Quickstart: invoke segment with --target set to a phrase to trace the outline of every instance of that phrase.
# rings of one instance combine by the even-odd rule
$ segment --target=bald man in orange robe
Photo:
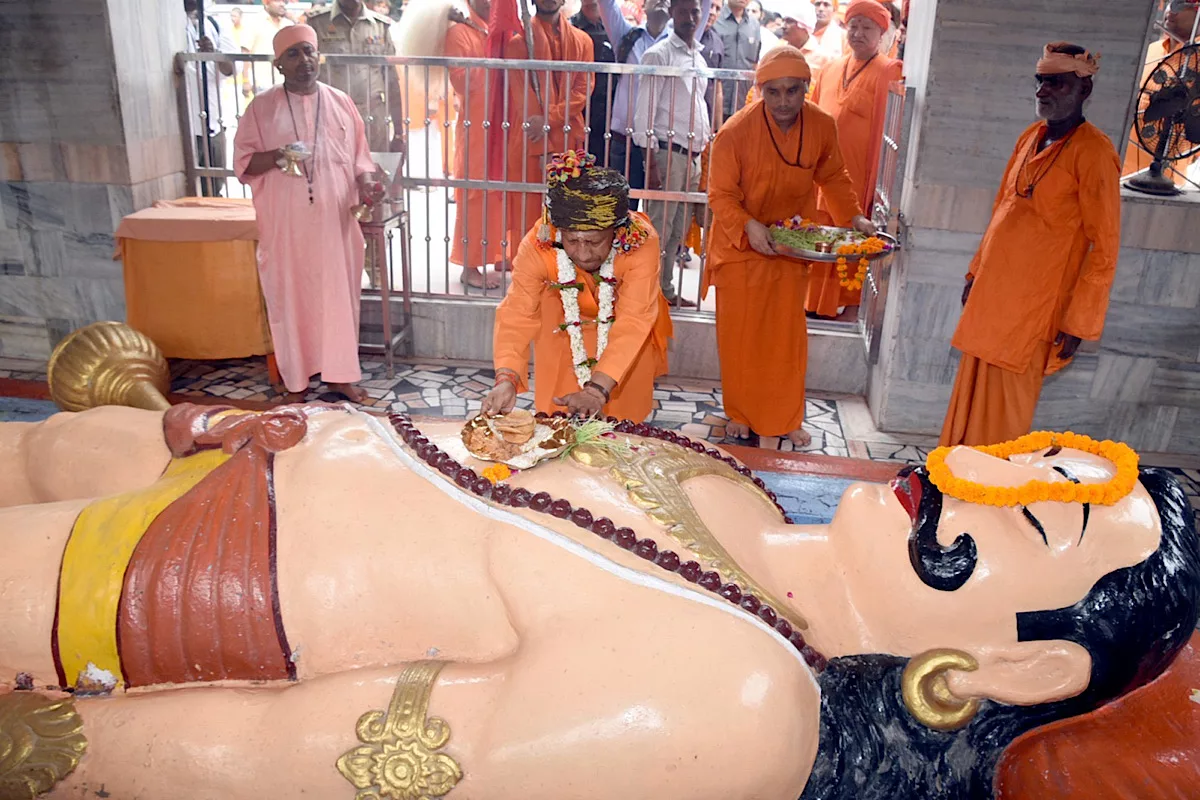
[[[716,329],[728,436],[747,439],[752,432],[764,436],[788,436],[795,446],[806,446],[811,438],[803,429],[807,334],[804,304],[809,265],[777,254],[767,226],[798,214],[811,218],[816,214],[818,188],[827,195],[834,221],[873,234],[875,228],[863,217],[838,144],[833,118],[805,98],[810,72],[801,52],[788,44],[771,50],[757,66],[756,82],[760,98],[744,107],[726,122],[711,145],[708,196],[714,219],[709,256],[702,292],[716,286]]]
[[[855,0],[846,8],[847,44],[851,52],[827,65],[816,81],[811,100],[835,118],[842,153],[860,206],[870,215],[873,205],[889,83],[901,79],[902,63],[879,53],[881,38],[888,28],[890,13],[876,0]],[[806,310],[824,318],[837,318],[840,308],[859,304],[862,290],[843,288],[833,264],[815,264],[809,283]],[[830,217],[828,200],[818,196],[819,221],[828,221]]]
[[[456,189],[456,214],[451,260],[463,266],[462,281],[466,286],[496,288],[500,283],[500,276],[494,273],[484,274],[483,267],[503,260],[502,242],[504,238],[503,214],[504,196],[502,192],[473,189]],[[485,164],[486,130],[483,124],[488,118],[487,70],[459,68],[449,69],[449,78],[457,99],[458,112],[455,130],[455,157],[454,176],[459,179],[486,180]],[[454,22],[447,32],[443,52],[444,57],[459,60],[485,58],[490,0],[469,0],[470,13],[466,22]]]
[[[963,313],[951,343],[963,353],[940,440],[942,445],[987,445],[1014,439],[1030,431],[1044,376],[1065,367],[1082,341],[1100,339],[1118,257],[1120,226],[1119,159],[1109,138],[1083,118],[1083,103],[1090,94],[1097,60],[1080,46],[1052,42],[1036,65],[1038,122],[1027,128],[1018,141],[998,191],[991,220],[966,276]]]
[[[584,119],[590,88],[587,74],[556,72],[537,71],[533,73],[510,71],[509,78],[508,182],[541,182],[547,154],[587,147]],[[534,59],[548,61],[593,62],[593,43],[589,35],[571,25],[562,10],[565,0],[535,0],[536,13],[532,21]],[[507,197],[507,220],[508,240],[514,246],[539,218],[543,201],[540,193],[508,192]],[[524,36],[515,36],[505,46],[505,59],[529,59]],[[564,135],[564,127],[569,123],[571,131]],[[549,126],[549,133],[544,132],[543,126]]]
[[[535,408],[546,413],[562,410],[587,416],[604,414],[641,423],[652,410],[654,379],[667,372],[667,346],[672,330],[669,307],[659,285],[659,237],[644,214],[628,211],[628,183],[618,171],[594,167],[594,156],[575,150],[571,155],[581,167],[579,176],[572,177],[570,168],[550,172],[545,226],[539,221],[522,240],[513,263],[512,282],[496,313],[493,344],[496,384],[481,406],[483,413],[506,413],[514,407],[518,392],[527,391],[530,342],[535,349]],[[611,256],[612,291],[615,298],[605,347],[600,349],[601,310],[607,269],[604,262]],[[586,359],[592,363],[577,371],[568,324],[574,322]],[[577,297],[577,318],[567,319],[565,294]],[[560,285],[559,258],[567,259],[571,285]]]

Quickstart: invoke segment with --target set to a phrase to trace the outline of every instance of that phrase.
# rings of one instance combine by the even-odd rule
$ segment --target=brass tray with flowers
[[[834,263],[839,257],[856,256],[871,261],[887,257],[899,247],[898,242],[893,236],[881,232],[871,237],[856,230],[823,225],[797,216],[776,223],[769,228],[770,234],[780,254],[801,260]]]
[[[482,460],[496,462],[517,470],[527,470],[546,459],[566,455],[574,448],[584,444],[599,444],[612,447],[625,446],[610,435],[615,425],[598,419],[584,419],[556,416],[536,416],[527,410],[515,409],[509,413],[496,415],[480,414],[467,421],[461,432],[462,442],[472,456]]]
[[[769,228],[770,234],[778,252],[782,255],[807,262],[835,263],[840,286],[855,291],[861,289],[866,278],[870,262],[890,256],[900,245],[892,235],[881,232],[871,237],[855,230],[822,225],[798,216],[779,222]]]

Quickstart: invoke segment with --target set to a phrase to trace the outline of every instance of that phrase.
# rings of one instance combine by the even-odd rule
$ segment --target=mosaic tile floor
[[[876,430],[865,402],[861,397],[811,393],[807,399],[804,427],[812,436],[812,443],[797,450],[786,437],[755,437],[748,441],[727,439],[719,384],[671,379],[656,386],[651,423],[715,443],[739,444],[785,452],[790,451],[901,463],[922,463],[936,442],[932,437],[886,433]],[[424,416],[464,417],[478,409],[495,376],[490,367],[479,363],[411,361],[396,364],[394,377],[388,379],[381,361],[363,360],[364,379],[361,384],[369,396],[365,406],[382,411],[408,412]],[[172,391],[178,395],[221,397],[243,401],[271,403],[280,399],[270,387],[264,358],[217,361],[171,360]],[[0,358],[0,378],[45,382],[44,366],[31,362]],[[1200,513],[1200,463],[1187,469],[1173,468],[1182,481],[1195,509]],[[304,400],[343,401],[317,381],[312,381]],[[518,405],[527,408],[532,406],[532,393],[519,396]],[[813,509],[811,515],[820,516],[823,510]]]
[[[474,364],[413,362],[397,364],[394,378],[388,379],[380,361],[363,360],[364,379],[360,384],[369,396],[364,405],[384,411],[405,412],[429,416],[463,417],[478,409],[495,377],[490,367]],[[710,384],[684,381],[657,384],[650,423],[718,443],[723,441],[782,451],[793,451],[793,444],[784,437],[755,437],[750,440],[726,440],[725,431],[727,419],[722,410],[722,399],[719,387]],[[172,390],[179,395],[219,396],[239,400],[271,402],[280,398],[268,385],[265,363],[260,359],[203,362],[179,361],[172,362]],[[812,442],[799,451],[837,456],[896,460],[923,459],[933,440],[910,444],[890,441],[848,443],[841,421],[839,407],[846,403],[862,403],[861,399],[814,395],[808,398],[804,428],[812,434]],[[308,400],[341,400],[315,379],[304,397]],[[518,406],[532,407],[532,392],[519,396]]]

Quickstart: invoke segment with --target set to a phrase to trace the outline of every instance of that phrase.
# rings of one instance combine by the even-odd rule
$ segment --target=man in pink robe
[[[252,189],[259,230],[258,267],[279,369],[288,393],[306,392],[311,377],[319,372],[331,390],[358,402],[363,398],[358,350],[359,305],[364,258],[364,238],[351,209],[365,198],[366,178],[377,170],[371,160],[363,121],[347,94],[317,81],[319,58],[314,30],[305,24],[282,29],[274,38],[275,65],[284,75],[284,82],[258,94],[245,110],[235,138],[234,168],[239,178]],[[284,147],[301,142],[312,155],[302,162],[303,177],[285,174]]]

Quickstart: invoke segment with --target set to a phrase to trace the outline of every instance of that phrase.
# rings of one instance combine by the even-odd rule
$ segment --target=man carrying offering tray
[[[804,99],[811,73],[800,51],[786,44],[767,53],[755,71],[759,97],[728,120],[712,143],[708,194],[715,221],[703,293],[710,284],[717,289],[716,324],[725,412],[730,419],[725,431],[732,438],[748,438],[752,431],[765,436],[787,436],[796,447],[809,444],[811,437],[803,429],[807,333],[804,306],[810,266],[782,256],[767,227],[796,215],[810,219],[816,216],[817,188],[823,192],[834,222],[873,236],[876,228],[864,217],[842,158],[833,117]]]
[[[672,331],[668,307],[659,285],[659,237],[644,214],[629,211],[629,185],[618,171],[596,167],[594,157],[578,150],[554,155],[547,165],[548,194],[542,218],[521,242],[513,263],[512,284],[497,311],[494,332],[495,386],[482,403],[483,414],[502,414],[513,410],[518,392],[526,391],[530,341],[535,341],[535,407],[542,412],[564,411],[589,416],[600,413],[641,422],[651,411],[654,379],[667,371],[667,343]]]

